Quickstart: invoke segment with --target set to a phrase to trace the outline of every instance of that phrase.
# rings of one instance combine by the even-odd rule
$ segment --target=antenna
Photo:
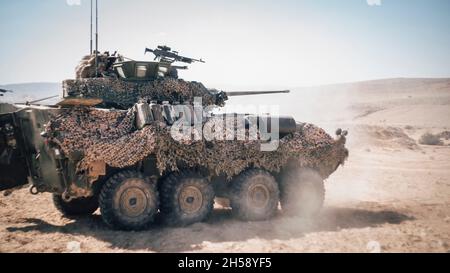
[[[90,0],[90,53],[92,56],[93,50],[93,0]]]
[[[95,37],[96,41],[95,50],[95,77],[99,76],[98,75],[98,41],[98,0],[95,0],[96,10],[96,32]]]

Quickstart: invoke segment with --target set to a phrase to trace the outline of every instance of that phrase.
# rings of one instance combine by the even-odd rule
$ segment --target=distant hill
[[[389,93],[401,93],[422,92],[425,88],[431,92],[448,91],[450,87],[450,78],[394,78],[392,79],[384,79],[365,81],[345,83],[299,88],[303,90],[307,89],[319,92],[326,92],[345,91],[350,94],[353,94],[361,92],[378,94],[381,91]]]
[[[44,83],[22,83],[16,84],[0,85],[0,89],[12,90],[14,93],[7,93],[2,97],[0,97],[0,102],[18,103],[23,102],[37,100],[43,98],[62,94],[62,90],[61,83],[42,82]],[[51,104],[57,101],[59,99],[54,99],[42,102],[46,104]]]

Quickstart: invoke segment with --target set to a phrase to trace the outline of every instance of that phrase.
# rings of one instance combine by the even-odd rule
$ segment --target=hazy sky
[[[265,88],[298,86],[394,77],[450,77],[450,0],[331,0],[289,1],[235,0],[156,1],[140,0],[99,0],[100,14],[100,50],[117,50],[123,55],[136,59],[151,60],[150,55],[143,56],[145,46],[154,47],[159,44],[166,44],[188,56],[205,59],[207,64],[192,64],[189,70],[181,74],[184,79],[202,81],[209,87],[225,88],[254,87]],[[74,77],[74,69],[81,56],[89,52],[89,0],[0,0],[0,84],[42,81],[58,81]]]

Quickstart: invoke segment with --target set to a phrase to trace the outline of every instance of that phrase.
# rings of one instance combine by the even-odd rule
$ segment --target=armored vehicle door
[[[3,103],[0,107],[0,191],[10,189],[24,185],[28,183],[28,174],[29,176],[28,168],[24,152],[24,142],[22,133],[13,112],[7,112],[13,110],[12,106]]]

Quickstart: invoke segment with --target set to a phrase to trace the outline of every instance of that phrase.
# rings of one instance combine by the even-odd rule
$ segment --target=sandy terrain
[[[7,197],[0,196],[0,252],[64,252],[78,250],[78,242],[82,252],[294,252],[450,252],[450,147],[447,140],[442,146],[419,145],[418,140],[425,132],[438,133],[450,130],[450,80],[404,80],[398,79],[322,87],[313,89],[315,95],[308,96],[301,91],[295,92],[284,102],[286,111],[294,113],[298,119],[317,123],[331,131],[338,127],[348,128],[350,132],[349,141],[350,157],[346,165],[328,179],[326,203],[322,213],[314,220],[287,217],[280,214],[271,221],[252,223],[241,222],[233,219],[229,210],[217,206],[210,220],[184,228],[171,228],[158,224],[147,231],[139,232],[111,231],[103,224],[98,214],[76,220],[65,219],[53,208],[49,194],[31,196],[26,189],[18,191]],[[296,100],[305,107],[288,107]],[[328,107],[317,106],[319,102]]]

